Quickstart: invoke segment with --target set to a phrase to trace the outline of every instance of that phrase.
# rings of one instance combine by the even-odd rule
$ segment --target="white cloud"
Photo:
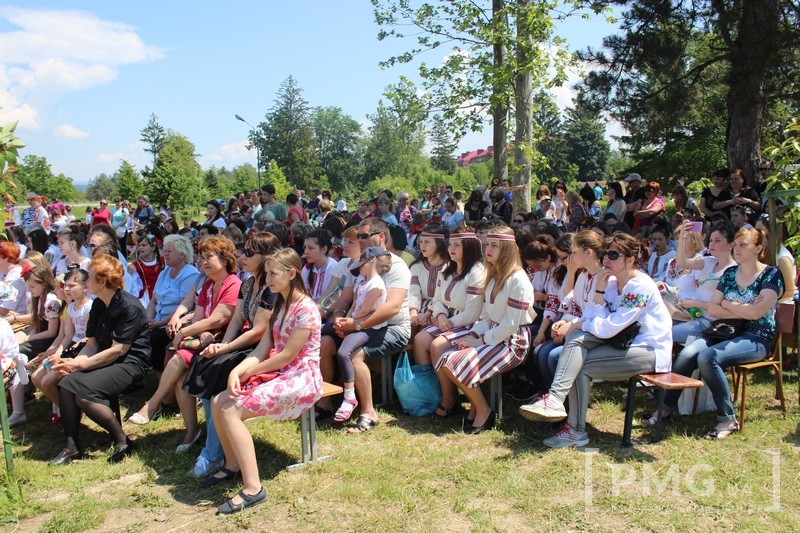
[[[71,139],[84,139],[88,137],[89,133],[81,130],[69,124],[61,124],[54,129],[55,136]]]
[[[21,129],[40,129],[45,125],[48,104],[56,101],[61,94],[107,83],[115,79],[122,65],[156,60],[164,56],[162,49],[145,43],[138,35],[135,28],[126,24],[102,19],[91,13],[81,11],[49,9],[28,9],[13,7],[0,7],[0,19],[16,29],[0,33],[0,122],[19,120]]]
[[[247,150],[248,140],[243,140],[232,143],[230,143],[217,147],[215,151],[209,154],[202,155],[199,159],[200,163],[203,168],[213,165],[231,167],[246,163],[255,165],[256,149]]]
[[[98,159],[103,162],[117,162],[125,158],[125,154],[122,152],[115,152],[113,153],[105,153],[98,155]]]

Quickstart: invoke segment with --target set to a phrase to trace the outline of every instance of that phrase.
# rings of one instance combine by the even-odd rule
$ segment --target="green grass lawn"
[[[8,531],[229,531],[234,528],[256,530],[491,530],[514,531],[578,530],[605,531],[636,530],[719,530],[796,531],[800,529],[800,410],[797,399],[797,370],[786,372],[788,416],[781,416],[768,371],[750,377],[746,431],[716,443],[700,438],[715,422],[711,412],[666,423],[663,442],[621,449],[624,386],[606,383],[594,385],[589,417],[590,447],[597,452],[546,449],[541,442],[553,429],[532,424],[517,416],[515,404],[506,400],[506,418],[497,429],[475,437],[460,433],[461,420],[413,419],[401,414],[398,404],[381,411],[382,424],[364,435],[345,435],[338,426],[322,425],[318,434],[319,451],[333,458],[299,469],[285,470],[300,459],[298,423],[258,420],[249,425],[256,441],[261,478],[270,495],[267,502],[237,516],[215,516],[215,506],[241,488],[233,485],[202,489],[188,473],[199,447],[184,456],[173,453],[183,434],[181,420],[168,416],[142,427],[126,423],[126,428],[139,445],[139,453],[114,466],[107,463],[109,440],[92,423],[85,423],[82,438],[88,457],[63,468],[46,464],[62,447],[62,429],[44,424],[49,407],[43,399],[28,408],[29,423],[14,429],[16,480],[4,477],[0,499],[0,524]],[[144,391],[122,398],[123,415],[138,408],[156,382],[151,376]],[[653,402],[638,401],[637,417],[652,408]],[[634,437],[644,438],[649,435],[635,428]]]

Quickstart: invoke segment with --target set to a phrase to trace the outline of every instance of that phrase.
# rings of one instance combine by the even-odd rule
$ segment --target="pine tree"
[[[144,188],[144,184],[142,180],[132,164],[126,160],[122,160],[119,168],[116,173],[116,177],[117,194],[124,199],[132,201],[142,194]]]

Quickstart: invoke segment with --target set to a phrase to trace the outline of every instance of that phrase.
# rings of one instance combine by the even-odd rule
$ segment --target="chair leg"
[[[698,407],[699,393],[701,389],[696,388],[692,390],[694,395],[693,399],[692,416],[696,416],[697,408]]]
[[[742,390],[741,397],[740,419],[739,424],[740,430],[743,430],[745,419],[746,398],[746,394],[748,377],[748,371],[744,369],[740,370],[741,375],[740,377]]]
[[[782,371],[782,364],[775,364],[774,368],[776,375],[776,392],[779,399],[780,400],[781,410],[784,416],[786,415],[786,406],[783,388]]]
[[[632,446],[631,437],[633,419],[635,404],[636,385],[637,381],[635,377],[629,379],[624,426],[622,442],[622,447],[628,447]]]
[[[739,385],[740,381],[739,377],[739,373],[737,371],[736,367],[731,367],[731,372],[733,384],[734,393],[733,398],[733,403],[736,403],[738,399]]]

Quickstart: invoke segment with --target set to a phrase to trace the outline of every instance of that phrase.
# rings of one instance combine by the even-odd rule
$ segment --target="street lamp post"
[[[259,144],[256,141],[256,128],[251,124],[244,119],[239,115],[235,113],[235,118],[249,126],[251,129],[252,137],[257,153],[257,175],[258,189],[261,190],[261,152]]]

